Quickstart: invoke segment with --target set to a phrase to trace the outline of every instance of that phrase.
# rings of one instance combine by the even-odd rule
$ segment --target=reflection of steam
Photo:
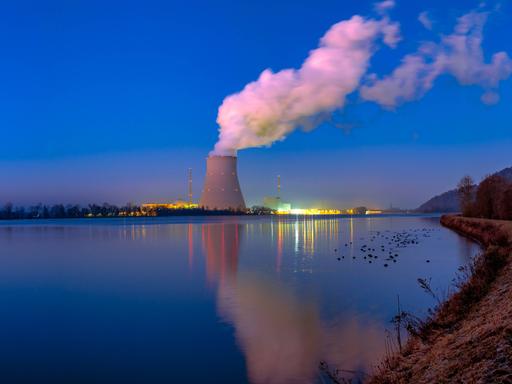
[[[258,275],[238,272],[238,253],[242,231],[237,224],[205,224],[202,228],[203,247],[206,253],[207,275],[209,281],[218,280],[218,310],[221,317],[234,326],[237,342],[245,356],[250,383],[312,383],[318,373],[318,363],[324,359],[330,366],[356,371],[367,370],[371,363],[376,361],[382,356],[384,348],[383,326],[378,322],[362,318],[356,315],[347,315],[328,325],[321,320],[319,309],[312,301],[299,297],[286,285]],[[288,228],[292,229],[297,223],[278,223],[278,238]]]
[[[313,303],[300,300],[283,285],[252,275],[239,275],[235,285],[221,285],[218,294],[218,306],[221,317],[235,326],[237,340],[246,357],[247,367],[250,382],[255,384],[264,383],[312,383],[318,372],[317,368],[320,361],[325,360],[331,366],[357,372],[364,372],[382,356],[384,350],[382,325],[377,322],[362,318],[354,314],[347,316],[330,327],[321,321],[318,309]]]
[[[282,287],[254,276],[247,275],[238,277],[235,285],[221,285],[218,294],[218,305],[221,316],[235,326],[237,340],[246,356],[248,375],[251,383],[286,383],[291,382],[298,383],[311,381],[316,372],[317,365],[320,360],[321,326],[317,309],[312,304],[304,305]]]

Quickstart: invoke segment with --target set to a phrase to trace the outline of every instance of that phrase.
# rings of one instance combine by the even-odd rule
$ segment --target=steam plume
[[[387,17],[378,20],[365,18],[355,15],[351,19],[334,24],[322,38],[319,47],[311,52],[299,70],[287,69],[277,72],[267,69],[262,72],[258,80],[249,84],[239,93],[227,97],[219,109],[217,123],[221,126],[219,140],[212,153],[219,155],[233,154],[238,149],[268,145],[275,141],[281,140],[290,132],[299,127],[313,127],[327,114],[344,105],[346,96],[356,90],[362,77],[367,70],[370,58],[376,48],[375,43],[380,38],[389,46],[394,47],[400,38],[398,24],[390,22]]]
[[[496,92],[500,81],[507,79],[512,72],[512,61],[506,52],[499,52],[494,54],[489,63],[485,63],[482,49],[483,29],[488,16],[487,12],[471,12],[459,18],[452,34],[442,36],[439,43],[428,42],[421,44],[417,52],[404,57],[401,64],[389,75],[379,80],[375,74],[369,76],[369,83],[361,87],[360,94],[363,99],[373,101],[387,108],[393,108],[402,103],[420,98],[433,87],[434,82],[439,75],[447,74],[453,76],[462,85],[476,85],[485,89],[481,101],[489,105],[498,102],[499,96]]]
[[[220,127],[219,139],[212,153],[216,155],[234,155],[237,150],[251,147],[266,146],[285,138],[287,134],[299,127],[311,130],[334,111],[345,106],[346,96],[358,90],[362,100],[375,102],[385,108],[393,108],[405,102],[419,99],[432,88],[436,79],[443,74],[452,75],[462,85],[476,85],[483,88],[482,103],[493,104],[500,100],[496,91],[501,81],[509,77],[512,72],[512,61],[505,52],[494,53],[489,64],[485,62],[482,49],[483,29],[489,13],[481,11],[473,11],[459,18],[453,32],[448,35],[442,35],[438,42],[423,42],[415,52],[405,56],[391,74],[381,78],[376,74],[366,75],[371,58],[376,51],[380,41],[392,48],[401,40],[399,24],[390,20],[386,13],[394,6],[394,0],[387,0],[375,5],[376,12],[380,15],[378,19],[366,18],[356,15],[350,19],[333,25],[321,39],[318,47],[312,51],[299,69],[287,69],[275,72],[269,69],[264,70],[257,80],[246,85],[241,92],[226,97],[219,109],[217,121]],[[420,21],[428,28],[432,26],[425,12]]]
[[[433,26],[432,20],[430,18],[428,14],[428,12],[424,11],[425,12],[421,12],[418,17],[418,20],[426,29],[431,30],[432,30]]]

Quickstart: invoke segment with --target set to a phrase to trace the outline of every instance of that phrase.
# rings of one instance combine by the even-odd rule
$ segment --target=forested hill
[[[417,208],[416,210],[420,212],[430,213],[435,212],[456,212],[460,211],[459,203],[456,188],[436,196],[430,199]],[[508,167],[496,173],[498,175],[512,182],[512,167]]]

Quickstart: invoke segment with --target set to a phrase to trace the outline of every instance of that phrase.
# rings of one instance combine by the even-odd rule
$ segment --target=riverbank
[[[402,352],[388,357],[382,364],[378,372],[367,381],[375,384],[416,383],[507,383],[512,382],[512,221],[504,221],[466,218],[447,214],[441,218],[441,224],[478,242],[483,246],[483,252],[468,269],[460,272],[467,277],[457,284],[458,290],[439,306],[432,317],[414,327],[412,335]]]

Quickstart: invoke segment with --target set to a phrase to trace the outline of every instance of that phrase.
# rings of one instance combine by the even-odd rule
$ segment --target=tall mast
[[[188,171],[188,194],[189,204],[192,204],[193,202],[192,185],[192,168],[189,168]]]

